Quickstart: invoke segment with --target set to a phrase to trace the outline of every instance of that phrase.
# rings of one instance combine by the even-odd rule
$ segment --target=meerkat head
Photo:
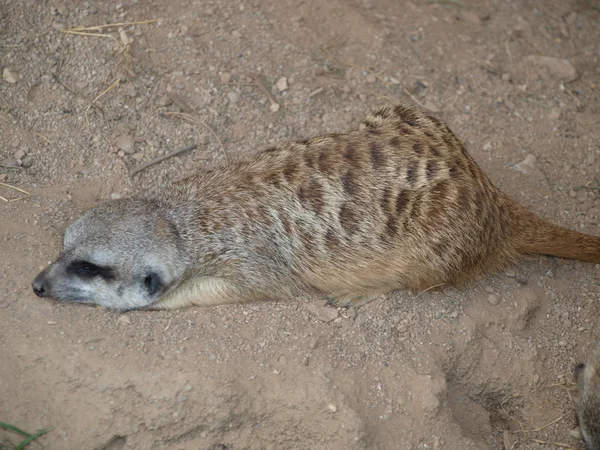
[[[577,365],[574,369],[574,373],[579,390],[579,397],[577,401],[576,409],[581,435],[588,450],[600,450],[600,342],[599,342],[591,358],[587,363]]]
[[[186,264],[180,253],[181,240],[176,228],[155,202],[136,199],[124,199],[105,203],[89,211],[69,226],[64,235],[63,250],[59,258],[37,276],[32,283],[33,290],[39,297],[52,297],[60,301],[93,304],[116,309],[133,309],[148,306],[178,285],[184,273]]]

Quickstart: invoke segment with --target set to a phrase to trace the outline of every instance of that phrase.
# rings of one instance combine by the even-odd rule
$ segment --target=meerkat
[[[588,450],[600,450],[600,343],[599,341],[589,361],[584,364],[580,364],[574,368],[574,372],[579,391],[579,395],[576,404],[576,410],[581,436]]]
[[[437,118],[397,102],[377,109],[352,130],[342,134],[329,134],[268,148],[238,162],[164,186],[157,195],[108,201],[84,214],[66,229],[61,256],[32,281],[34,293],[67,302],[80,302],[118,309],[163,309],[293,297],[302,294],[323,296],[336,306],[357,306],[396,289],[418,291],[446,284],[459,285],[517,262],[520,254],[543,254],[600,263],[600,238],[562,228],[541,219],[497,189],[449,128]]]

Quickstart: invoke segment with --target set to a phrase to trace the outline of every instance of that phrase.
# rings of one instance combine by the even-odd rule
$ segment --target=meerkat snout
[[[185,262],[180,253],[178,232],[167,218],[162,217],[155,203],[134,198],[105,203],[88,212],[68,227],[64,236],[63,251],[59,258],[37,276],[32,283],[33,292],[40,297],[52,297],[60,301],[95,304],[110,308],[128,309],[149,306],[162,295],[178,285],[185,271]]]

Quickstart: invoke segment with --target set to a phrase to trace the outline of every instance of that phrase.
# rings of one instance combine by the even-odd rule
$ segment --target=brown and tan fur
[[[342,134],[329,134],[270,148],[225,168],[198,175],[167,186],[156,199],[142,200],[159,217],[153,239],[176,229],[178,247],[185,262],[185,272],[150,308],[175,308],[191,304],[204,305],[292,296],[304,292],[327,296],[337,305],[362,304],[379,295],[400,288],[418,291],[444,284],[459,285],[517,262],[520,254],[545,254],[600,263],[600,238],[561,228],[539,218],[498,190],[446,125],[430,115],[395,102],[379,109],[363,120],[359,127]],[[126,200],[107,206],[105,227],[109,229],[117,216],[123,221],[129,207]]]
[[[587,363],[578,365],[575,369],[575,375],[579,390],[579,394],[576,405],[576,410],[581,434],[588,450],[600,450],[600,341],[592,354],[590,359]]]

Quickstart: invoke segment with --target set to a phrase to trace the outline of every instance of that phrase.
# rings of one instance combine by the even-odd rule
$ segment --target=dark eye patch
[[[572,370],[575,377],[578,380],[585,368],[585,364],[581,363],[579,364],[577,364]]]
[[[164,283],[161,277],[157,273],[151,272],[144,277],[144,284],[150,296],[153,297],[158,293],[164,288]]]
[[[67,273],[78,276],[82,278],[92,278],[98,276],[104,279],[110,279],[114,278],[114,274],[112,269],[105,267],[99,266],[90,262],[82,260],[78,260],[70,263],[67,268]]]

